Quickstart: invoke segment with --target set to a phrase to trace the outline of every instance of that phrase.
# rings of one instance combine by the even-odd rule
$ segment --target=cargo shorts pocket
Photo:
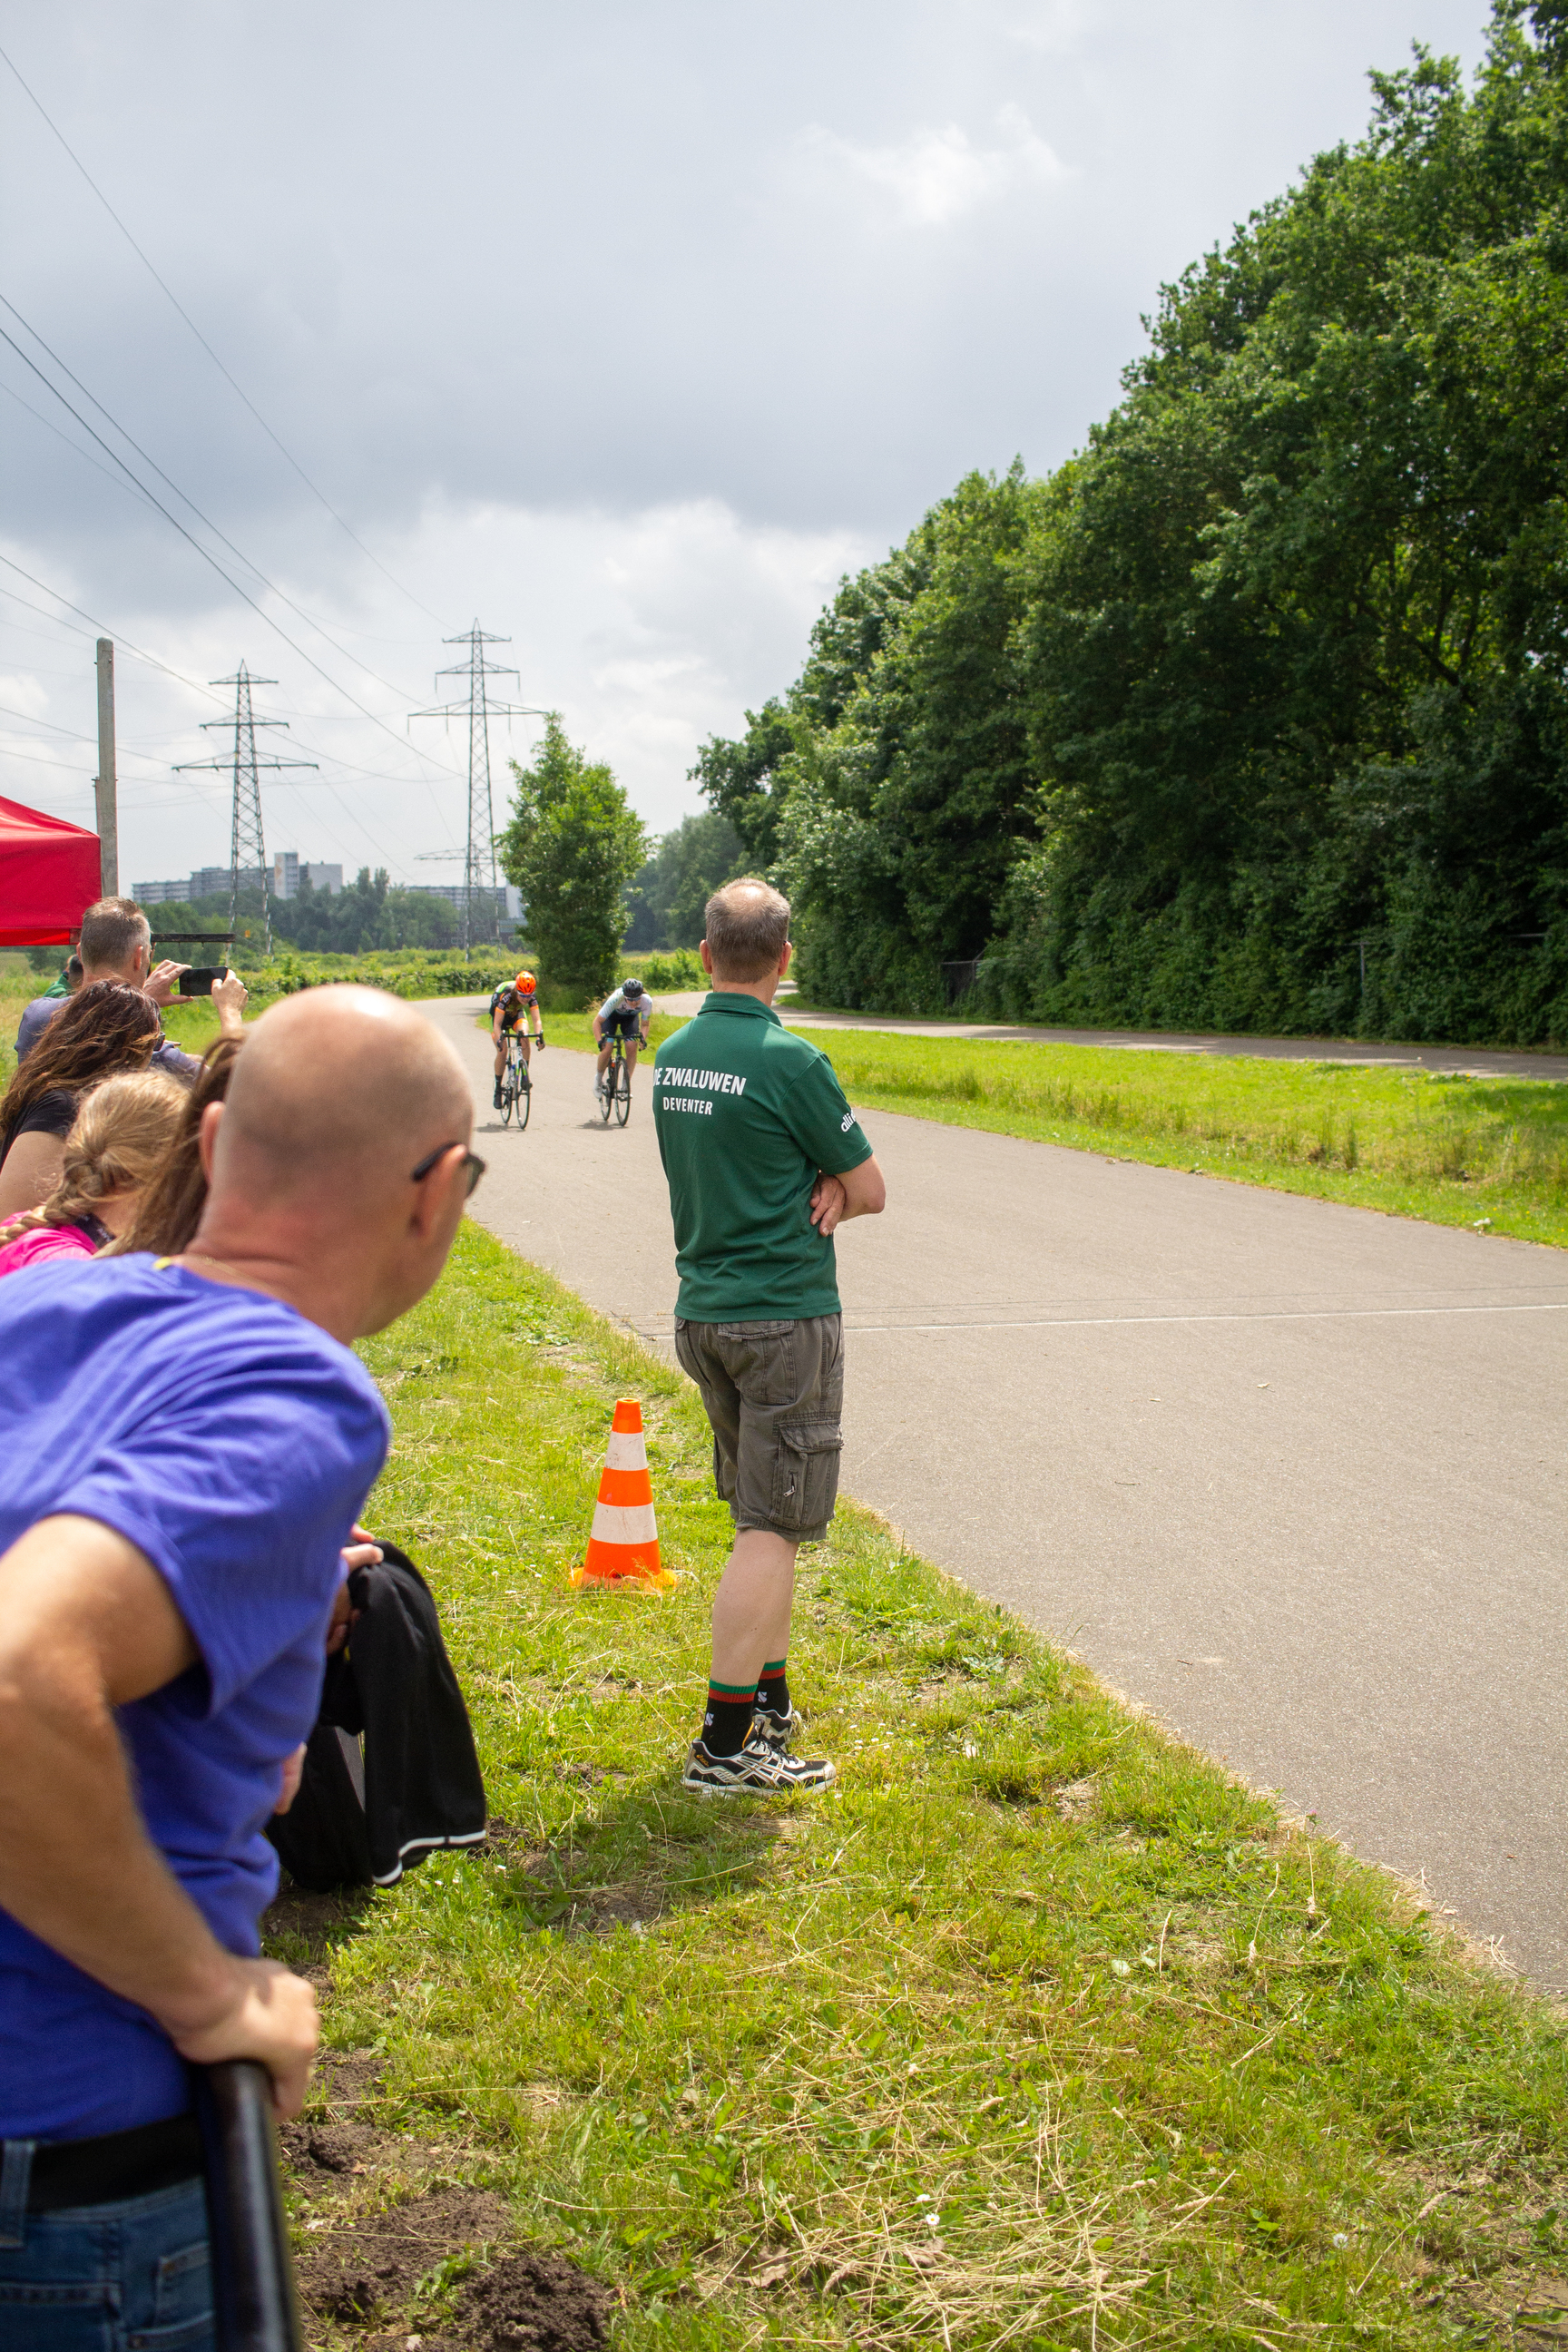
[[[773,1523],[782,1530],[806,1529],[825,1525],[833,1516],[837,1495],[842,1444],[842,1433],[836,1423],[800,1423],[779,1428],[773,1470]]]

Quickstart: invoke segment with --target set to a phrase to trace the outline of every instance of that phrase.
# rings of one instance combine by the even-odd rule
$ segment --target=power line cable
[[[308,475],[257,407],[201,331],[75,152],[9,55],[0,47],[1,58],[62,149],[184,321],[249,413],[299,477],[358,549],[409,602],[444,630],[447,625],[405,586],[363,541]]]
[[[146,652],[118,633],[110,624],[104,622],[90,614],[22,567],[0,551],[0,562],[59,604],[65,606],[67,610],[79,615],[79,619],[89,625],[88,629],[77,632],[83,635],[92,634],[113,636],[118,644],[135,657],[142,660],[180,683],[216,700],[221,700],[208,684],[188,677],[158,657]],[[376,838],[363,820],[343,798],[328,777],[323,780],[327,789],[331,791],[345,818],[353,827],[356,828],[378,853],[395,866],[401,866],[404,862],[387,850]],[[46,607],[35,604],[32,601],[21,597],[14,591],[0,585],[0,593],[48,618],[58,619],[48,613]],[[330,752],[322,753],[337,766],[349,768],[351,772],[355,772],[354,763],[345,762]],[[389,733],[400,748],[406,750],[411,748],[393,730],[385,727],[384,722],[376,722],[383,725],[383,731]],[[279,629],[278,633],[293,650],[301,651],[301,657],[309,661],[310,656],[303,654],[301,649],[292,647],[292,641]],[[378,781],[385,781],[376,776],[375,771],[360,769],[356,772]],[[328,677],[328,683],[333,685],[339,692],[347,693],[323,671],[319,674]],[[75,624],[60,621],[57,625],[73,628]],[[321,748],[303,743],[301,748],[309,750]],[[345,854],[352,859],[358,852],[345,850]],[[239,590],[235,583],[229,582],[238,593],[244,595],[243,590]],[[427,778],[422,778],[427,790],[431,789]],[[17,753],[11,756],[23,757],[37,756]],[[415,779],[401,779],[407,783],[412,783]],[[346,845],[340,841],[337,845],[342,849]],[[277,629],[277,625],[269,621],[268,625]],[[183,529],[175,520],[175,528]],[[48,762],[48,764],[64,765],[58,762]],[[227,578],[215,563],[223,577]],[[268,617],[264,613],[260,615],[265,619]],[[0,337],[5,331],[0,328]],[[374,718],[374,714],[368,713],[363,714]],[[261,608],[252,605],[258,613]],[[310,667],[320,668],[313,662]],[[355,703],[356,709],[363,708]],[[208,556],[209,562],[215,561]],[[247,597],[247,603],[253,602]],[[93,428],[87,426],[89,432]],[[352,702],[353,697],[347,697]]]
[[[158,510],[233,591],[301,659],[348,702],[402,747],[405,741],[385,721],[362,703],[288,635],[269,614],[227,572],[207,548],[151,492],[145,492]],[[0,326],[0,341],[6,342],[114,462],[133,480],[137,479],[127,465],[71,404],[8,332]],[[390,856],[365,826],[366,835],[384,856]]]
[[[399,698],[406,698],[402,688],[380,675],[331,635],[326,626],[276,584],[198,506],[150,455],[86,385],[9,299],[0,294],[0,302],[74,386],[221,544],[272,593],[345,659]],[[74,409],[70,410],[146,499],[158,505],[150,490]],[[57,398],[68,406],[61,393],[8,335],[5,339]]]
[[[64,621],[47,612],[47,608],[18,595],[17,592],[0,584],[0,594],[81,635],[108,635],[116,636],[116,642],[124,650],[181,683],[216,700],[222,699],[205,684],[184,675],[116,634],[111,625],[99,621],[88,614],[1,553],[0,562],[5,562],[22,576],[74,612],[82,613],[82,617],[91,625],[82,630],[74,623]],[[364,777],[378,782],[392,782],[406,785],[416,782],[411,778],[387,779],[381,772],[359,766],[309,742],[302,742],[301,749],[320,751],[322,757],[351,775]],[[351,826],[369,838],[368,828],[337,790],[330,777],[322,780],[337,803],[340,811]],[[322,825],[330,840],[352,865],[359,855],[359,851],[333,834],[330,825]],[[63,766],[68,763],[45,761],[41,755],[12,752],[6,756],[34,760],[41,763]],[[199,787],[193,787],[195,796],[205,805],[210,805],[210,796]],[[147,807],[175,804],[138,803],[139,807]],[[133,756],[151,760],[153,755],[137,752]],[[91,742],[91,737],[77,739]],[[321,824],[319,814],[315,822]],[[391,855],[383,850],[383,856]]]
[[[420,772],[419,779],[428,792],[438,814],[443,814],[421,754],[358,699],[281,630],[280,626],[224,569],[216,560],[134,474],[123,459],[70,403],[31,358],[1,327],[0,338],[6,341],[34,373],[91,436],[155,510],[164,516],[228,584],[272,627],[287,645],[303,659],[361,715],[370,719],[406,751],[412,751]],[[0,294],[0,301],[68,378],[100,412],[112,427],[214,535],[247,566],[266,587],[321,635],[339,653],[394,694],[399,690],[333,639],[321,624],[281,591],[234,542],[226,536],[134,439],[106,407],[74,373],[9,300]],[[377,842],[363,818],[357,820],[365,835],[384,856],[390,857],[395,865],[402,862]],[[438,772],[455,776],[457,772],[433,761]],[[345,812],[354,820],[344,803]],[[68,446],[75,446],[65,436]]]
[[[125,481],[113,473],[89,451],[84,449],[55,424],[19,394],[13,386],[0,382],[0,389],[19,406],[80,458],[99,471],[124,494],[130,494]],[[146,493],[138,489],[138,494],[146,504]]]
[[[204,683],[187,677],[156,656],[135,646],[111,625],[95,618],[0,551],[0,562],[86,622],[89,627],[76,634],[111,636],[120,647],[186,687],[215,700],[221,699]],[[75,623],[66,622],[9,589],[0,586],[0,593],[55,621],[58,625],[75,629]]]

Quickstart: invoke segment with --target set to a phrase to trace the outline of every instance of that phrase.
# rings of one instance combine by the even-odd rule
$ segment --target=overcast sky
[[[179,315],[12,75],[0,66],[0,793],[91,824],[94,625],[117,638],[123,884],[228,858],[226,784],[170,769],[224,749],[200,729],[228,699],[200,683],[247,666],[270,679],[256,707],[292,723],[271,745],[321,768],[266,784],[268,845],[414,880],[459,879],[459,867],[418,861],[462,844],[467,734],[405,716],[458,689],[433,677],[473,619],[510,640],[499,694],[562,711],[572,737],[610,761],[656,831],[699,803],[686,775],[698,745],[795,676],[812,619],[842,572],[882,553],[969,467],[1054,467],[1111,405],[1159,288],[1325,148],[1364,130],[1368,68],[1406,63],[1412,38],[1477,62],[1482,0],[611,0],[276,3],[0,8],[3,47],[86,171],[276,436],[270,439]],[[54,397],[24,352],[263,610],[251,610]],[[528,751],[536,720],[492,730],[499,822],[507,753]]]

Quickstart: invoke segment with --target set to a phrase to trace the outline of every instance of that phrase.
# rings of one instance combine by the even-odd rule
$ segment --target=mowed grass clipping
[[[1452,2345],[1568,2295],[1568,2059],[1561,2021],[1460,1958],[1397,1891],[1125,1710],[1077,1665],[910,1554],[870,1513],[843,1505],[829,1541],[803,1552],[790,1680],[841,1780],[827,1798],[716,1804],[681,1795],[678,1769],[700,1717],[710,1596],[730,1541],[699,1401],[682,1378],[468,1223],[437,1292],[363,1354],[389,1398],[396,1446],[366,1517],[406,1546],[428,1573],[474,1717],[496,1823],[488,1849],[437,1859],[306,1944],[296,1935],[274,1948],[322,1968],[328,2042],[375,2054],[382,2127],[447,2180],[502,2189],[522,2236],[556,2244],[610,2284],[623,2347],[969,2347]],[[574,1592],[616,1396],[641,1397],[672,1597]],[[395,2326],[437,2338],[450,2263]],[[395,2161],[344,2189],[366,2210],[415,2189]]]

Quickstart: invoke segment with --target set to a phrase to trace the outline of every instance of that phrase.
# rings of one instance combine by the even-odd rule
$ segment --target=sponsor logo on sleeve
[[[854,1123],[853,1112],[849,1111],[846,1113],[841,1122],[841,1132],[847,1133]]]

